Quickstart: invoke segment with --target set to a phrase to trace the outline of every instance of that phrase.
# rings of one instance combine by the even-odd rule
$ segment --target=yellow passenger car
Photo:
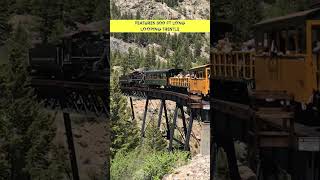
[[[316,94],[319,94],[320,86],[319,74],[320,64],[320,9],[317,8],[263,21],[255,25],[257,51],[255,59],[255,80],[256,90],[280,91],[284,91],[293,96],[296,101],[303,104],[314,104],[316,100]]]
[[[208,64],[206,65],[205,65],[197,67],[190,69],[190,79],[189,92],[195,94],[201,94],[206,96],[207,95],[210,93],[210,87],[209,83],[210,75],[210,65]]]
[[[210,66],[209,64],[201,66],[195,67],[189,70],[188,74],[179,76],[172,77],[169,79],[169,83],[172,87],[187,88],[189,93],[202,95],[207,96],[210,92],[209,88],[210,88],[209,84],[210,72]]]

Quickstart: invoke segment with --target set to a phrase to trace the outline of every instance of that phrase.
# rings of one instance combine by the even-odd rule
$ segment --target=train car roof
[[[210,64],[205,64],[207,65],[203,65],[191,68],[190,71],[192,71],[200,69],[204,69],[205,68],[210,67]]]
[[[182,69],[164,69],[160,70],[151,70],[143,71],[146,73],[165,73],[178,71],[182,71]]]
[[[278,29],[285,27],[298,27],[302,25],[304,26],[305,25],[305,21],[309,19],[319,19],[320,15],[320,8],[314,8],[312,9],[311,9],[294,13],[283,16],[272,18],[256,23],[254,26],[256,29],[263,29],[267,30]]]

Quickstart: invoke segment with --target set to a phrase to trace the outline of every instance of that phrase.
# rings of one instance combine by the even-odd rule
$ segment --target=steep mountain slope
[[[170,7],[164,0],[156,0],[158,1],[152,0],[113,0],[112,2],[120,9],[121,13],[126,13],[136,15],[138,12],[142,19],[209,19],[210,9],[209,0],[186,0],[179,2],[177,6]]]

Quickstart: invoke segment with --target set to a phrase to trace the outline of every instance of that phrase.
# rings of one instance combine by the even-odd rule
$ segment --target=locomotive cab
[[[50,76],[50,78],[58,78],[62,76],[62,71],[61,67],[63,56],[63,48],[60,47],[52,44],[36,44],[29,52],[29,70],[31,75],[39,78],[41,77],[45,77]]]
[[[80,30],[65,34],[60,37],[61,42],[57,45],[49,44],[38,44],[29,50],[29,65],[32,78],[54,79],[65,80],[79,81],[102,82],[108,81],[109,78],[108,67],[109,69],[107,56],[109,52],[108,49],[107,34],[105,28],[105,21],[99,21],[84,25],[78,29]]]

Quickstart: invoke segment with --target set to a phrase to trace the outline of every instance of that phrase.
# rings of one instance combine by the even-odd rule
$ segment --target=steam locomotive
[[[50,43],[44,44],[35,44],[29,51],[29,71],[32,78],[61,80],[98,82],[107,80],[108,58],[107,60],[108,49],[107,34],[103,32],[99,31],[99,27],[85,26],[86,27],[74,32],[61,36],[61,42],[57,44]]]

